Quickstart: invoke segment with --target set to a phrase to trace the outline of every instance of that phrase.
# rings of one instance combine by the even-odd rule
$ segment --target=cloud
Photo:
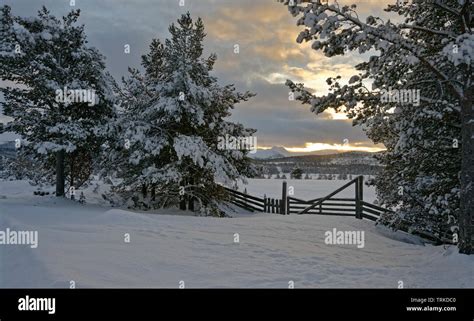
[[[326,113],[319,115],[312,113],[308,105],[302,105],[298,102],[288,100],[288,89],[283,85],[270,83],[263,79],[253,80],[252,89],[258,93],[266,93],[263,96],[259,94],[247,102],[236,106],[231,119],[242,123],[249,127],[258,129],[257,134],[260,146],[279,146],[294,147],[303,146],[307,142],[314,142],[336,144],[340,144],[346,139],[356,142],[372,145],[360,127],[353,127],[351,120],[338,119],[334,121],[333,113]]]
[[[340,144],[315,143],[307,142],[304,147],[300,147],[286,148],[289,152],[298,153],[308,153],[316,151],[326,150],[345,151],[353,151],[374,152],[378,152],[384,150],[384,148],[377,146],[367,145],[363,144],[365,143],[357,142],[351,145],[347,139],[344,143]]]
[[[312,50],[309,43],[303,44],[296,43],[296,37],[303,28],[296,26],[296,20],[281,3],[271,0],[185,0],[185,6],[180,8],[178,0],[78,0],[75,7],[81,10],[80,23],[85,24],[90,45],[97,47],[105,56],[108,69],[117,80],[127,75],[127,67],[140,67],[141,55],[145,54],[152,39],[169,37],[168,26],[188,10],[194,18],[202,17],[208,35],[205,40],[205,54],[215,53],[219,56],[214,73],[222,84],[235,83],[240,92],[248,90],[259,94],[248,102],[237,106],[231,119],[258,130],[259,141],[266,146],[283,145],[290,147],[303,146],[306,142],[340,144],[344,138],[363,144],[371,144],[361,129],[353,126],[349,120],[330,111],[317,116],[310,112],[308,107],[288,100],[288,89],[284,84],[287,79],[303,83],[319,94],[325,93],[327,89],[326,78],[338,75],[347,78],[355,73],[353,66],[366,57],[351,53],[343,57],[326,58],[321,52]],[[43,3],[56,15],[64,15],[70,10],[69,1],[41,0],[3,0],[12,7],[13,14],[32,17]],[[385,0],[339,0],[340,4],[358,3],[362,18],[369,13],[382,14],[386,3],[396,2]],[[131,54],[125,54],[123,50],[125,44],[131,44]],[[234,54],[234,44],[239,44],[240,53]]]

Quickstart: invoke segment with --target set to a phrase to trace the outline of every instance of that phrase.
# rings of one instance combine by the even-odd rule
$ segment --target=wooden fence
[[[393,211],[364,201],[363,196],[364,180],[363,176],[359,176],[326,196],[309,200],[305,200],[287,195],[287,182],[283,182],[282,187],[282,195],[281,199],[269,198],[265,197],[261,198],[250,195],[246,192],[240,192],[232,189],[226,188],[230,196],[230,202],[251,212],[259,212],[280,214],[284,215],[295,214],[326,215],[345,216],[352,216],[358,219],[367,219],[373,221],[377,221],[383,213],[394,213]],[[452,243],[452,233],[438,233],[440,236],[423,232],[417,232],[416,234],[426,239],[438,242],[447,243]],[[354,198],[348,198],[334,197],[339,193],[351,187],[353,184],[355,188]],[[401,226],[402,231],[408,232],[408,228]]]
[[[359,176],[325,197],[308,200],[304,200],[287,195],[287,183],[283,181],[281,199],[269,198],[265,196],[261,198],[250,195],[245,192],[241,192],[226,188],[231,197],[230,202],[236,205],[253,212],[260,212],[282,214],[312,214],[327,215],[354,216],[359,219],[366,218],[374,221],[378,219],[382,213],[392,211],[363,201],[363,176]],[[335,195],[352,186],[355,185],[355,191],[354,198],[336,198]]]
[[[261,212],[268,213],[283,214],[282,207],[282,203],[283,203],[281,199],[269,198],[265,197],[261,198],[250,195],[245,192],[240,192],[232,189],[226,188],[230,195],[230,202],[251,212]]]

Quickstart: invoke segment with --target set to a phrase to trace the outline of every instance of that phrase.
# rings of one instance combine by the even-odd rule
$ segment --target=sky
[[[317,93],[321,94],[327,91],[326,78],[339,75],[348,80],[355,72],[353,66],[367,58],[354,52],[342,57],[328,58],[321,53],[311,49],[309,44],[297,44],[296,38],[302,27],[296,26],[296,18],[292,17],[285,6],[274,0],[76,0],[73,7],[70,0],[1,0],[5,4],[11,6],[13,15],[34,16],[43,4],[55,15],[62,16],[72,9],[81,9],[81,17],[79,22],[85,25],[89,44],[99,49],[106,57],[108,71],[119,81],[121,77],[126,76],[128,67],[140,67],[141,55],[147,53],[149,44],[153,38],[165,39],[169,37],[168,26],[178,19],[180,15],[189,11],[194,18],[202,17],[206,30],[205,54],[216,53],[218,58],[214,74],[222,85],[234,83],[239,91],[250,91],[257,94],[253,99],[236,106],[231,119],[257,130],[258,148],[269,148],[273,146],[282,146],[294,152],[301,152],[324,149],[377,151],[384,146],[374,146],[360,127],[354,127],[344,114],[328,112],[318,115],[310,112],[309,106],[288,100],[289,90],[284,84],[287,79],[303,83]],[[383,9],[387,3],[393,3],[397,0],[338,0],[340,4],[357,4],[359,15],[363,17],[369,14],[386,17]],[[11,139],[12,135],[1,135],[0,140]],[[123,47],[130,44],[130,53],[126,54]],[[234,53],[235,45],[239,45],[239,54]],[[0,122],[7,119],[1,114]]]

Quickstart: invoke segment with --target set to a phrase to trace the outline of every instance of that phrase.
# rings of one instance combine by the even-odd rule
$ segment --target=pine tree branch
[[[350,15],[348,15],[333,6],[327,6],[326,4],[325,9],[333,13],[337,16],[343,17],[344,19],[353,23],[358,26],[361,30],[365,31],[378,39],[386,41],[394,45],[397,45],[396,40],[401,48],[406,50],[422,62],[434,73],[440,78],[445,81],[447,81],[449,86],[455,95],[461,100],[463,99],[462,89],[458,88],[450,79],[447,75],[446,75],[440,70],[431,62],[421,55],[419,51],[415,49],[416,45],[410,43],[404,38],[395,30],[386,30],[382,33],[375,28],[369,25]],[[391,31],[391,37],[386,35],[390,33],[387,31]]]
[[[413,25],[401,24],[399,27],[403,29],[411,29],[420,31],[424,31],[431,34],[438,35],[447,36],[454,39],[456,38],[454,34],[446,31],[436,30],[416,25]]]
[[[436,0],[434,3],[434,4],[447,12],[451,13],[452,14],[460,17],[461,16],[461,12],[458,11],[442,3],[438,0]]]
[[[458,11],[442,3],[438,0],[437,0],[434,2],[435,6],[436,6],[444,10],[445,11],[454,15],[461,19],[463,26],[463,32],[465,32],[470,29],[470,28],[464,16],[462,11]],[[466,0],[466,2],[462,10],[464,10],[470,1],[471,0]]]

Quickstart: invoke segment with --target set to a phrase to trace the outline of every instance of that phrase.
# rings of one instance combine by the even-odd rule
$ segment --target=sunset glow
[[[372,153],[381,151],[386,150],[381,147],[359,146],[356,144],[353,145],[349,144],[339,144],[317,143],[311,143],[309,142],[305,144],[305,147],[284,147],[288,152],[295,153],[308,153],[326,150],[332,150],[340,152],[348,151],[372,152]],[[259,147],[259,149],[267,150],[272,148],[271,147]]]

